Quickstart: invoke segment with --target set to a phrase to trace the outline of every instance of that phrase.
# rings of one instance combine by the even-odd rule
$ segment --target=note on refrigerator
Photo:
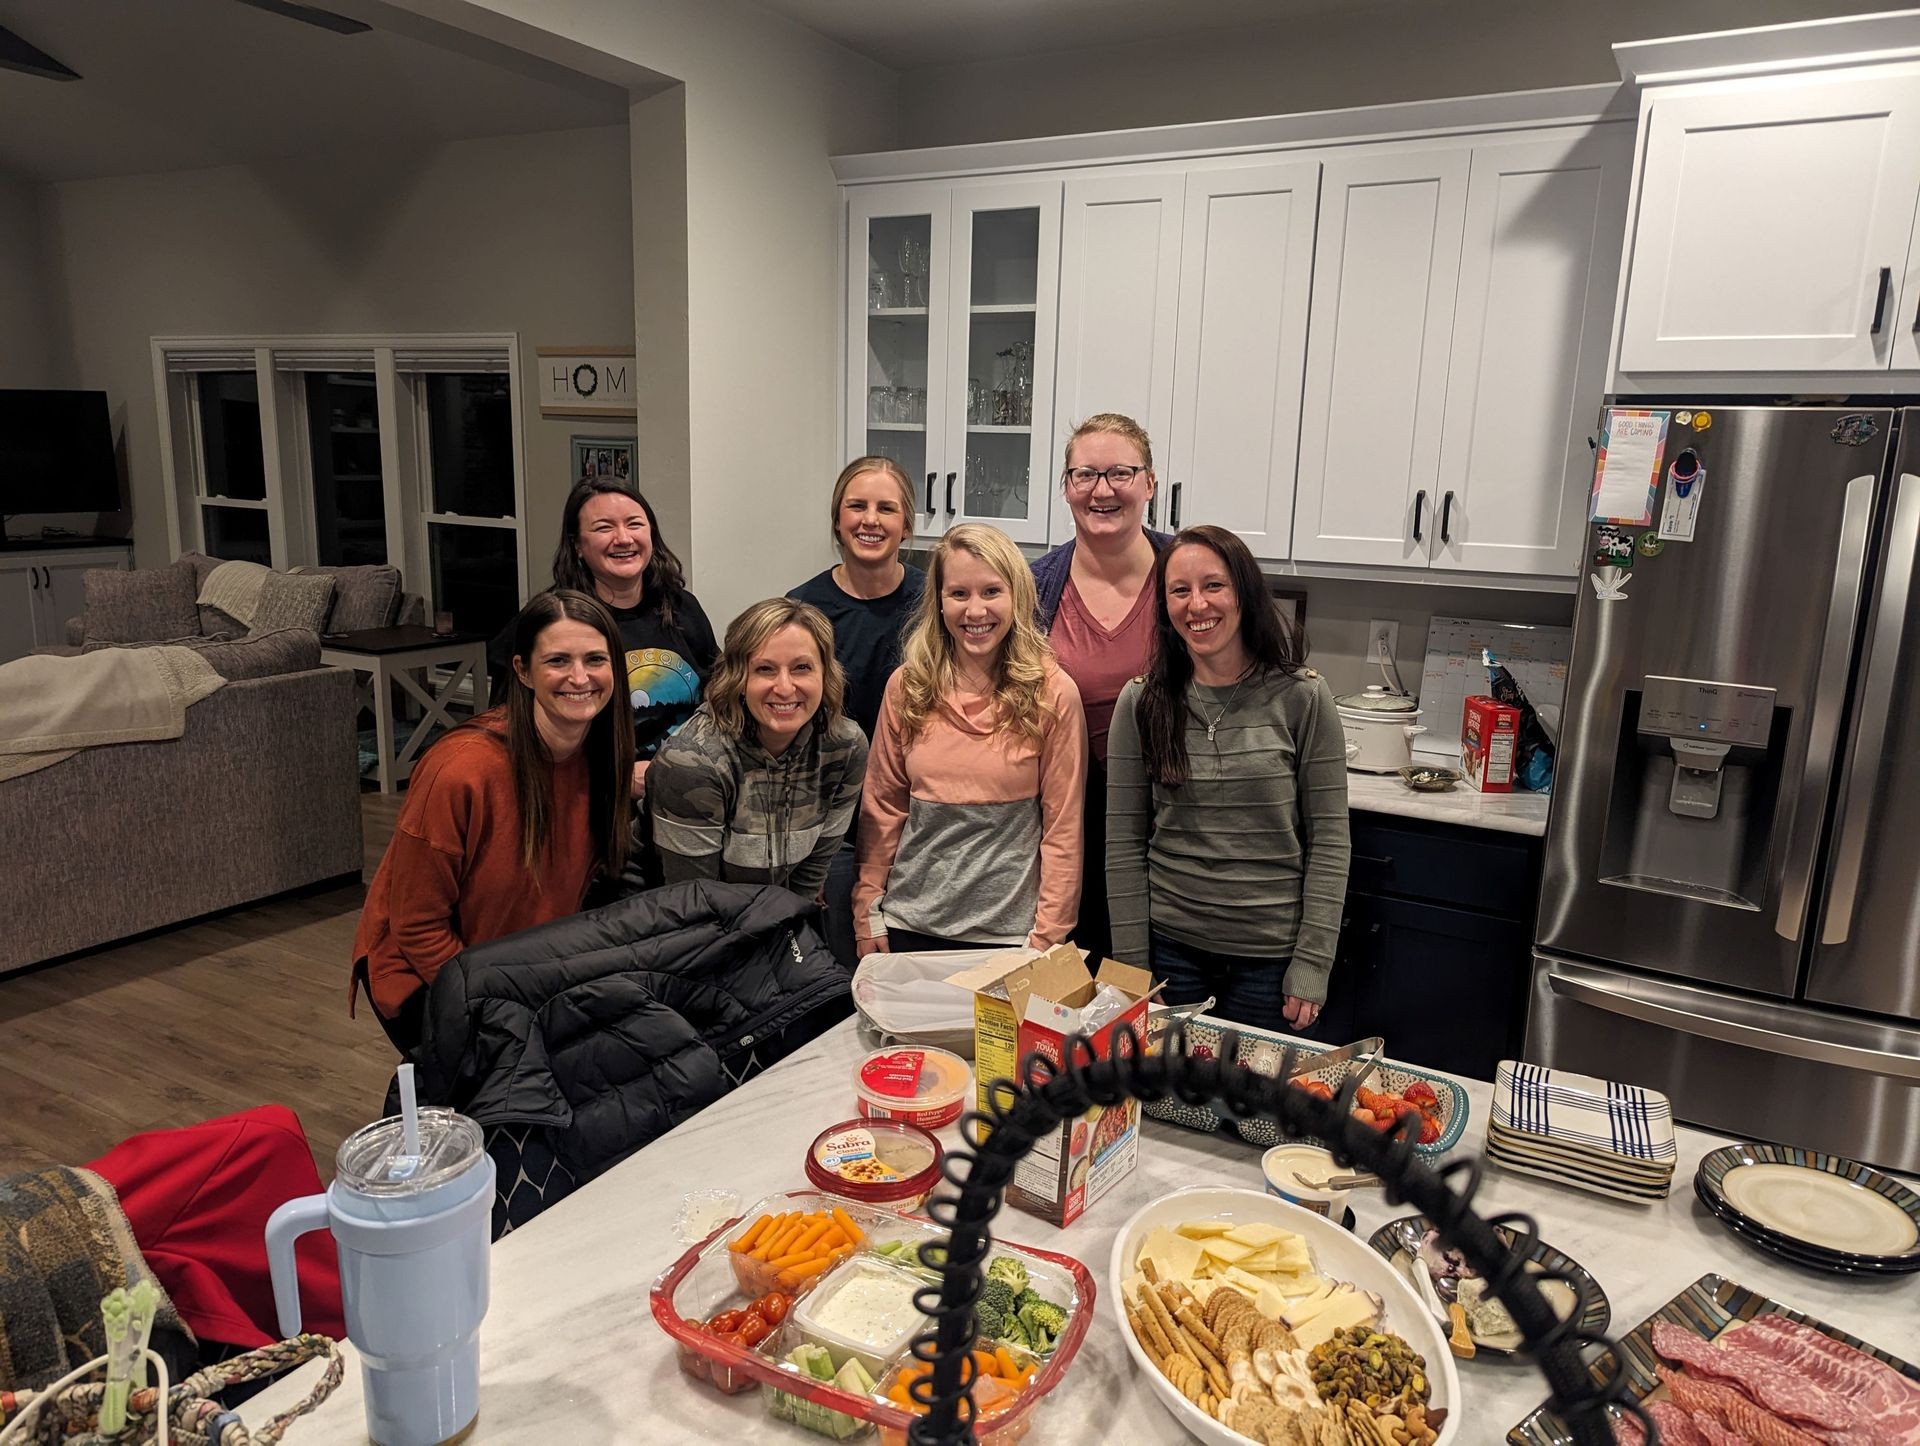
[[[1567,627],[1517,624],[1436,616],[1430,622],[1419,700],[1427,732],[1414,738],[1415,751],[1442,756],[1458,767],[1464,698],[1488,693],[1489,684],[1481,649],[1488,649],[1510,671],[1538,713],[1557,722],[1565,698],[1567,670],[1571,655],[1572,629]]]
[[[1592,521],[1631,526],[1651,525],[1670,415],[1666,410],[1608,408],[1597,450],[1590,511]]]

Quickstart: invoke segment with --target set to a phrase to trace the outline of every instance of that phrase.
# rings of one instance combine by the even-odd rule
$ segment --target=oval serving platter
[[[1535,1236],[1526,1249],[1524,1257],[1531,1266],[1563,1273],[1580,1283],[1585,1307],[1577,1317],[1577,1325],[1597,1335],[1605,1331],[1612,1318],[1608,1297],[1593,1275],[1569,1256]],[[1369,1246],[1388,1260],[1397,1270],[1424,1269],[1416,1257],[1419,1244],[1431,1224],[1422,1214],[1398,1218],[1377,1229],[1368,1240]],[[1472,1333],[1476,1349],[1503,1356],[1512,1355],[1520,1343],[1518,1337],[1504,1344],[1501,1338]],[[1497,1231],[1510,1249],[1514,1243],[1514,1233],[1500,1226]]]

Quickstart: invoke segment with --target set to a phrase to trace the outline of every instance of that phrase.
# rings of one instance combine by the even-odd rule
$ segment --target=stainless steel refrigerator
[[[1526,1040],[1528,1059],[1666,1091],[1679,1117],[1730,1133],[1817,1148],[1908,1171],[1920,1170],[1920,616],[1920,411],[1634,402],[1671,413],[1653,526],[1589,530],[1550,817]],[[1670,504],[1692,510],[1692,540],[1661,539]]]

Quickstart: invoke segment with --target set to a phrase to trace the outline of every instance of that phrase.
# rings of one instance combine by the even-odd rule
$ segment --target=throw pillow
[[[201,634],[211,637],[239,636],[245,633],[246,625],[219,608],[208,604],[198,604]],[[209,577],[222,560],[196,552],[182,553],[179,562],[192,566],[196,599],[203,592]]]
[[[272,676],[320,667],[320,645],[317,633],[303,628],[287,628],[271,632],[256,632],[236,641],[204,643],[198,650],[221,676],[229,681]]]
[[[200,634],[193,567],[178,562],[166,568],[126,570],[93,568],[83,575],[84,597],[83,642],[119,643],[177,639]]]
[[[300,575],[275,573],[265,580],[252,622],[252,634],[268,633],[287,628],[300,628],[319,633],[326,619],[334,588],[333,578],[325,575]]]
[[[300,568],[293,571],[305,575],[328,575],[334,580],[333,604],[323,632],[337,634],[387,627],[394,623],[401,596],[401,576],[397,568],[387,565],[360,565],[353,566]]]

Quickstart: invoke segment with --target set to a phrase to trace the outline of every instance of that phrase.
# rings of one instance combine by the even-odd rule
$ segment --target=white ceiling
[[[1351,0],[758,0],[761,4],[893,69],[906,69],[1132,42],[1144,42],[1270,23],[1331,9],[1371,8]]]
[[[354,4],[377,28],[345,36],[227,0],[0,0],[0,25],[82,75],[81,80],[61,82],[0,69],[0,172],[44,182],[198,168],[313,153],[626,123],[628,99],[622,87],[551,67],[498,64],[394,31],[375,8]]]

